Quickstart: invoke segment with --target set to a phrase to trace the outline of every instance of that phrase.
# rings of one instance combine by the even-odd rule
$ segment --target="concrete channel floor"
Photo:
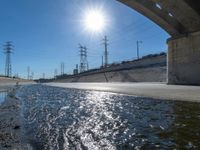
[[[169,100],[189,101],[196,102],[200,102],[200,86],[193,86],[173,85],[168,85],[165,83],[148,83],[144,82],[146,83],[48,83],[44,85],[46,85],[58,87],[67,88],[81,89],[88,90],[95,90],[100,91],[117,93],[131,95],[146,97],[158,99]]]

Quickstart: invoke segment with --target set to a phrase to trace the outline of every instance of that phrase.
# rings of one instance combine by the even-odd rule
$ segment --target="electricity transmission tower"
[[[11,55],[13,48],[12,42],[6,42],[6,44],[4,46],[4,52],[6,56],[5,71],[5,76],[10,77],[12,76],[12,72],[11,59]]]
[[[80,73],[81,73],[89,69],[89,67],[87,59],[87,48],[80,45],[79,47],[80,49]]]
[[[139,59],[140,58],[139,53],[140,47],[139,47],[141,43],[142,45],[142,41],[138,41],[136,42],[137,46],[137,58]]]
[[[108,40],[106,35],[103,40],[103,43],[105,47],[105,51],[104,54],[105,56],[104,55],[105,61],[104,67],[108,67]]]

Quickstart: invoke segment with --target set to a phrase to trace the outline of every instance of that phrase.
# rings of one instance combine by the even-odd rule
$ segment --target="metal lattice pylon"
[[[81,73],[88,70],[88,66],[87,55],[87,48],[80,45],[79,49],[80,47],[80,73]]]
[[[5,76],[10,77],[12,76],[12,71],[11,58],[11,54],[13,49],[13,45],[11,43],[13,42],[6,42],[6,44],[4,46],[4,52],[6,56],[5,71]]]

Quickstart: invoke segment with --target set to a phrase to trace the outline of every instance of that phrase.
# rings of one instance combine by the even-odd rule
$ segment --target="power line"
[[[144,21],[142,22],[138,22],[132,23],[126,26],[119,29],[120,28],[114,28],[115,31],[114,32],[115,34],[119,34],[121,38],[122,35],[126,36],[127,35],[123,33],[127,32],[130,33],[130,31],[134,30],[132,29],[137,29],[142,28],[147,25],[149,25],[149,22],[148,24],[145,20],[145,23]]]
[[[131,42],[134,37],[130,37],[133,35],[140,35],[142,33],[147,33],[148,30],[152,30],[152,24],[150,27],[149,25],[147,26],[142,25],[141,28],[137,28],[137,30],[129,30],[129,32],[125,34],[123,33],[119,33],[120,38],[116,38],[113,40],[112,41],[112,45],[113,43],[116,44],[120,44],[119,40],[120,41],[122,40],[126,40],[127,43],[127,37],[129,42],[129,39],[131,39]],[[135,38],[137,38],[136,36]]]
[[[11,58],[11,54],[13,49],[13,45],[11,43],[13,42],[8,41],[10,42],[6,42],[6,44],[4,46],[4,52],[6,56],[5,71],[5,76],[10,77],[12,76],[12,71]]]

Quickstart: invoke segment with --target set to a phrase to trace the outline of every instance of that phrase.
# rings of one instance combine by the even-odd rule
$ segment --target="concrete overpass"
[[[134,9],[148,18],[157,24],[167,32],[171,35],[171,38],[167,40],[168,46],[168,84],[189,84],[200,85],[200,0],[117,0]]]

